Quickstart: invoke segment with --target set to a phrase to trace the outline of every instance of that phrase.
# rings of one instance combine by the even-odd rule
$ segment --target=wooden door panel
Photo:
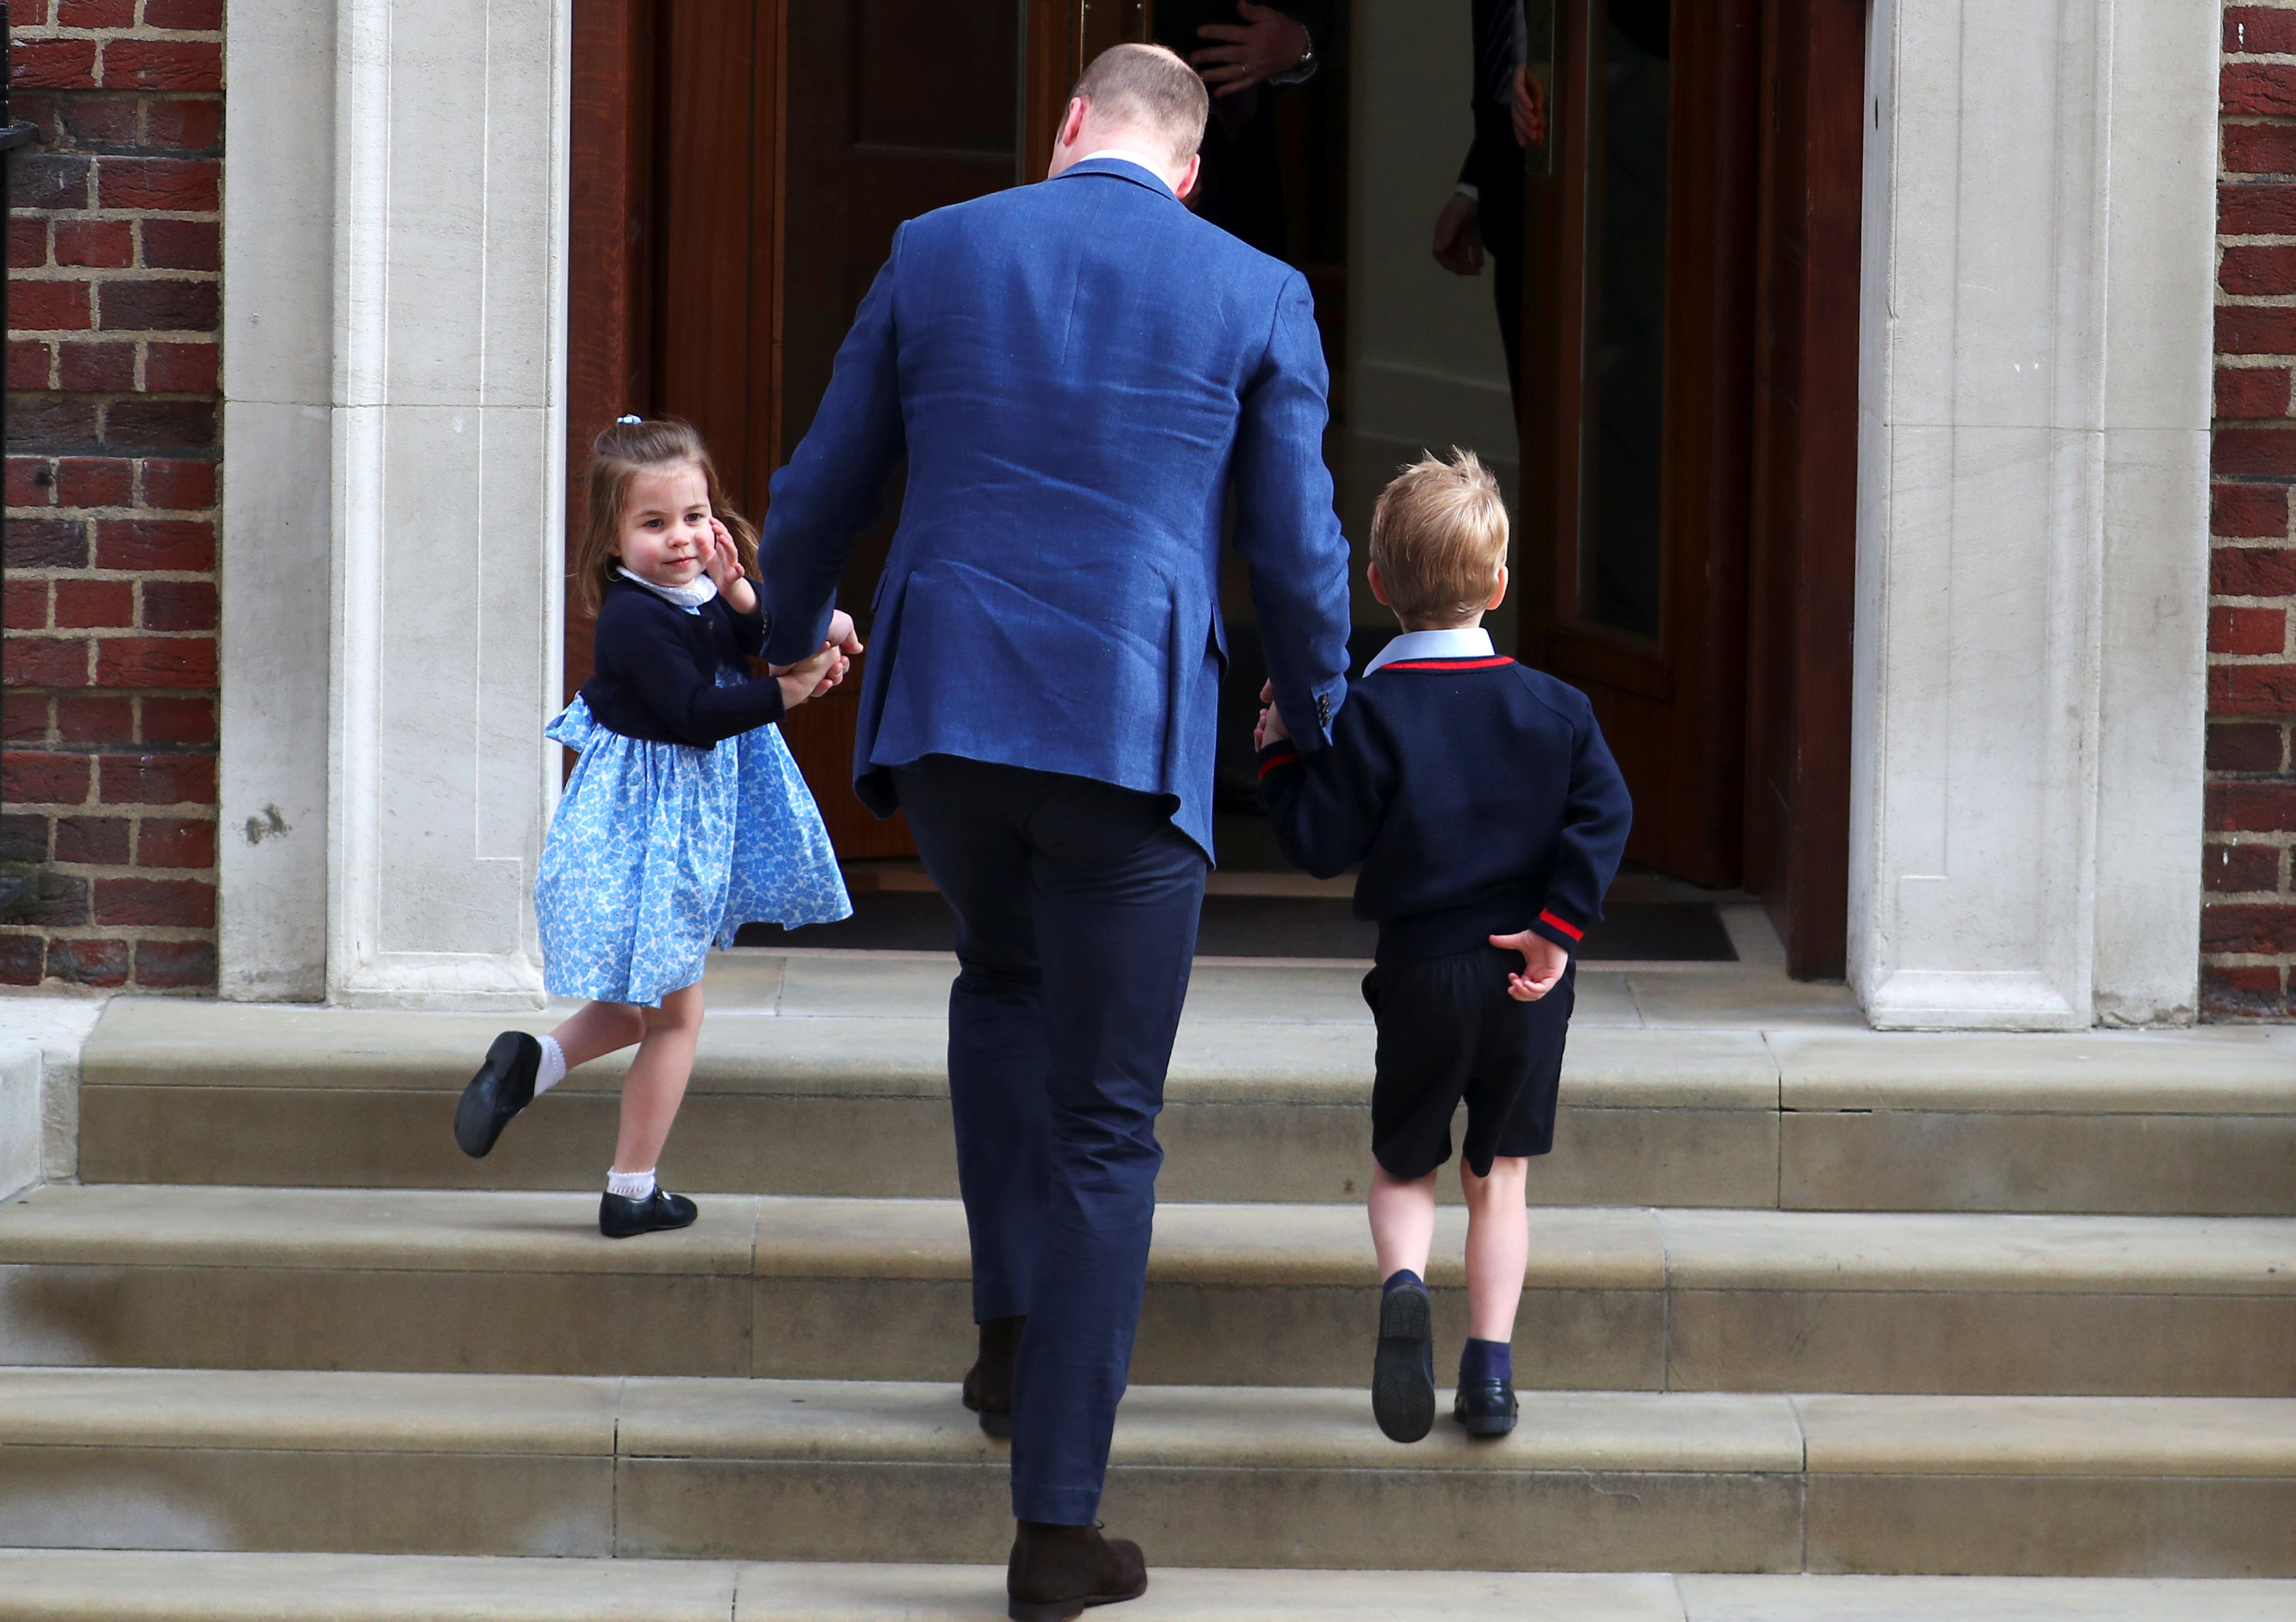
[[[1606,0],[1561,0],[1553,103],[1554,173],[1527,177],[1526,278],[1523,484],[1526,656],[1588,692],[1636,799],[1633,857],[1702,883],[1726,885],[1738,879],[1742,845],[1746,524],[1758,0],[1675,4],[1663,58],[1647,35],[1619,26]],[[1663,244],[1652,240],[1652,164],[1649,110],[1623,98],[1657,94],[1657,63],[1664,63]],[[1606,126],[1614,100],[1622,112],[1618,132]]]
[[[832,374],[836,351],[904,220],[1013,185],[1019,175],[1022,9],[1019,0],[810,0],[788,13],[785,151],[779,206],[790,248],[781,259],[780,438],[774,462],[791,455],[810,424]],[[851,793],[851,753],[859,687],[858,669],[841,689],[796,712],[783,733],[816,798],[840,854],[850,858],[914,853],[904,820],[876,821]],[[857,539],[838,596],[869,638],[868,611],[899,514],[900,478],[896,473],[881,522]]]
[[[659,226],[653,409],[688,419],[702,433],[735,504],[754,517],[763,506],[765,469],[753,467],[753,416],[763,402],[752,360],[755,340],[772,327],[770,239],[758,241],[755,186],[760,136],[770,141],[772,98],[758,92],[772,78],[758,57],[775,22],[767,6],[719,4],[660,7],[658,45],[663,116],[657,157]]]
[[[642,0],[577,0],[572,14],[572,95],[585,114],[571,124],[570,141],[567,444],[568,566],[585,518],[586,464],[594,437],[612,417],[651,406],[653,27]],[[593,619],[570,594],[563,620],[563,697],[569,703],[592,672]]]

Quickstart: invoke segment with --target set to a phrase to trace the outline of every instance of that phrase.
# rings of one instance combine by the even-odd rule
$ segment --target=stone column
[[[2217,7],[2202,0],[2065,0],[2043,7],[1964,0],[1875,0],[1870,34],[1849,960],[1851,981],[1880,1027],[2056,1028],[2190,1018],[2197,978]]]
[[[219,994],[226,999],[318,1000],[327,988],[328,793],[334,305],[334,27],[332,10],[300,0],[231,0],[226,34],[226,80],[251,87],[228,111],[230,153],[223,219],[224,392],[218,869]]]
[[[569,10],[551,0],[338,0],[336,39],[333,529],[328,994],[342,1003],[508,1007],[537,1003],[542,987],[529,893],[560,752],[538,735],[558,696],[562,554],[562,411]]]

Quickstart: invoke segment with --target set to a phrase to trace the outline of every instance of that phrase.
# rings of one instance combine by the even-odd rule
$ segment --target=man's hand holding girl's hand
[[[1567,950],[1535,932],[1525,931],[1517,934],[1488,936],[1490,945],[1504,951],[1520,951],[1525,959],[1525,973],[1510,972],[1508,992],[1513,1000],[1529,1002],[1542,999],[1559,981],[1570,960]]]
[[[1254,733],[1255,750],[1263,750],[1271,743],[1290,739],[1291,736],[1275,703],[1271,680],[1264,684],[1259,698],[1263,706]]]
[[[796,665],[771,668],[781,687],[785,711],[791,710],[838,685],[849,663],[835,646],[825,643],[819,652]]]
[[[786,709],[792,709],[808,699],[828,692],[844,679],[850,668],[850,657],[864,651],[849,615],[842,611],[833,611],[824,644],[816,654],[798,665],[770,667],[773,674],[782,684]]]

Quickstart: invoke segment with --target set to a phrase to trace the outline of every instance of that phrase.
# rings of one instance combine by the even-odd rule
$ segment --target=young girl
[[[709,949],[731,945],[742,923],[767,919],[791,927],[849,917],[850,906],[819,813],[773,722],[841,679],[858,644],[847,614],[834,613],[825,645],[803,663],[752,679],[746,662],[764,646],[767,622],[753,579],[756,530],[726,505],[707,449],[688,424],[624,416],[597,437],[589,472],[587,523],[578,546],[573,585],[596,617],[593,676],[545,734],[579,753],[547,836],[535,887],[548,992],[590,1000],[546,1037],[507,1031],[496,1038],[457,1107],[455,1141],[471,1157],[486,1156],[510,1119],[578,1064],[636,1043],[638,1049],[622,1086],[619,1133],[598,1223],[610,1239],[687,1226],[696,1205],[657,1186],[654,1166],[687,1086],[704,1006],[701,982]]]

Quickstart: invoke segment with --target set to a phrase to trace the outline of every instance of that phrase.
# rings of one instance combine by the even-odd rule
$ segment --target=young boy
[[[1595,921],[1628,839],[1630,799],[1583,694],[1495,653],[1480,618],[1505,597],[1508,521],[1495,480],[1471,452],[1407,466],[1381,496],[1374,515],[1368,585],[1403,628],[1351,687],[1326,749],[1301,755],[1275,709],[1264,710],[1256,741],[1275,832],[1292,861],[1322,877],[1361,862],[1353,911],[1380,925],[1374,967],[1363,984],[1378,1027],[1369,1215],[1383,1285],[1372,1403],[1381,1429],[1398,1443],[1420,1440],[1432,1426],[1435,1406],[1431,1306],[1423,1280],[1433,1234],[1438,1170],[1451,1156],[1450,1120],[1463,1097],[1468,1111],[1460,1177],[1469,1213],[1466,1259],[1472,1335],[1463,1349],[1454,1413],[1471,1436],[1503,1437],[1516,1424],[1510,1341],[1528,1258],[1527,1157],[1548,1152],[1573,985],[1570,951]]]

